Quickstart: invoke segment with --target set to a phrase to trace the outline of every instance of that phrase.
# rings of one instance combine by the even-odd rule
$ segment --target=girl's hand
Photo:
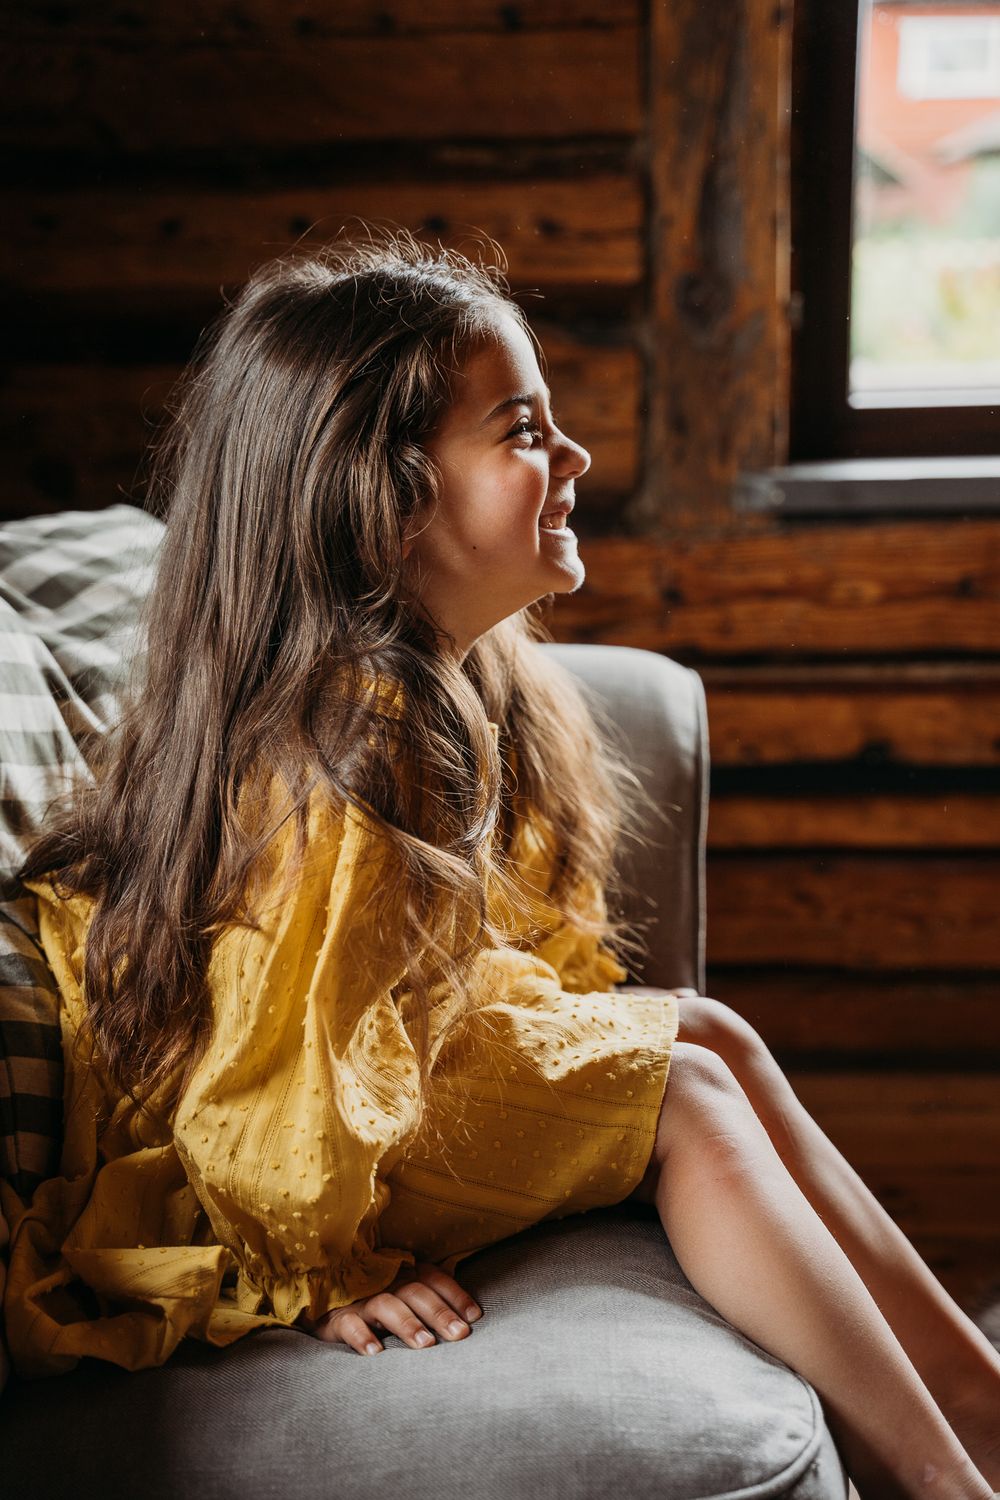
[[[384,1346],[371,1334],[374,1328],[397,1335],[413,1348],[430,1347],[435,1343],[433,1330],[452,1342],[471,1334],[469,1323],[481,1317],[481,1309],[452,1277],[430,1262],[417,1262],[415,1267],[404,1266],[391,1285],[379,1293],[333,1310],[314,1322],[302,1313],[295,1324],[322,1341],[343,1342],[363,1354],[380,1352]]]

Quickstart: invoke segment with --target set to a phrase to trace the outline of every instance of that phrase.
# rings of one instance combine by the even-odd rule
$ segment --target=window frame
[[[909,399],[897,406],[853,405],[848,401],[851,258],[853,239],[853,173],[858,44],[862,13],[861,0],[840,0],[833,6],[818,0],[798,0],[793,28],[791,167],[791,372],[789,426],[789,464],[862,459],[965,456],[995,456],[1000,479],[1000,404],[926,406]],[[961,476],[956,474],[946,505],[960,506]]]

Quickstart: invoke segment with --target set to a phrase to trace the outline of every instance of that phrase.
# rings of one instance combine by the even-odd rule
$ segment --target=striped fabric
[[[135,507],[121,502],[102,511],[65,512],[0,524],[0,1173],[28,1203],[38,1183],[58,1170],[62,1124],[62,1068],[55,982],[37,942],[35,899],[13,879],[31,834],[44,825],[49,804],[78,776],[89,777],[90,751],[115,718],[132,663],[141,665],[140,609],[151,584],[164,523]]]

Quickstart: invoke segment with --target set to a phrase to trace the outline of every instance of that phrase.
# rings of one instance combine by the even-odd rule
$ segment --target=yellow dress
[[[459,1043],[446,1037],[435,1062],[431,1113],[449,1148],[445,1158],[418,1150],[414,1095],[417,1060],[406,1027],[405,972],[371,925],[367,907],[376,882],[391,879],[378,829],[352,808],[342,817],[313,800],[307,866],[290,899],[255,933],[234,925],[216,939],[208,971],[214,1018],[211,1042],[164,1129],[154,1127],[93,1068],[74,1061],[73,1042],[85,1018],[79,978],[91,902],[81,895],[60,901],[46,880],[35,881],[41,941],[58,983],[65,1076],[64,1142],[59,1175],[40,1184],[29,1207],[0,1179],[0,1202],[12,1232],[3,1314],[13,1367],[25,1379],[69,1371],[84,1354],[134,1370],[163,1363],[186,1334],[221,1347],[260,1327],[291,1325],[303,1309],[311,1318],[387,1287],[403,1266],[430,1259],[450,1273],[471,1253],[539,1222],[619,1202],[639,1184],[651,1154],[678,1021],[676,998],[614,992],[628,974],[596,938],[579,934],[540,896],[532,913],[547,934],[529,950],[511,943],[476,955],[477,1005]],[[517,827],[515,855],[532,888],[548,889],[544,846],[527,816]],[[593,891],[589,900],[603,915],[603,892]]]

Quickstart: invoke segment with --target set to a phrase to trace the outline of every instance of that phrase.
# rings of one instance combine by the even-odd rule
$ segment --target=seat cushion
[[[370,1358],[290,1329],[263,1329],[222,1350],[187,1339],[164,1366],[133,1373],[88,1358],[71,1375],[11,1384],[0,1406],[0,1441],[8,1492],[78,1500],[83,1496],[155,1500],[369,1500],[398,1494],[409,1500],[536,1500],[598,1500],[626,1492],[631,1500],[750,1496],[845,1500],[847,1480],[813,1387],[730,1325],[687,1282],[653,1210],[630,1202],[540,1225],[467,1258],[458,1279],[479,1300],[485,1315],[465,1340],[417,1351],[386,1334],[384,1352]]]

